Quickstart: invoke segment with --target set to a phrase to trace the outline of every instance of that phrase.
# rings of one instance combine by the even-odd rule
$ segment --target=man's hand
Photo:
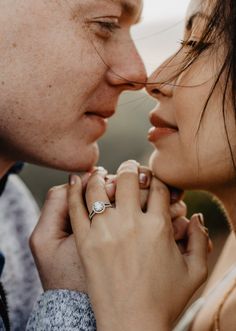
[[[53,289],[68,289],[86,292],[86,283],[82,265],[76,249],[74,237],[71,230],[70,221],[68,217],[67,190],[67,185],[66,185],[53,188],[49,191],[38,223],[30,239],[30,245],[38,270],[44,290]]]

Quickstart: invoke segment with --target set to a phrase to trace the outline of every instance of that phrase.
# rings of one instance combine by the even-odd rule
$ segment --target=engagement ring
[[[92,210],[89,215],[89,217],[90,221],[91,221],[95,214],[102,214],[105,210],[107,208],[112,208],[112,205],[109,203],[105,203],[101,201],[96,201],[92,206]]]

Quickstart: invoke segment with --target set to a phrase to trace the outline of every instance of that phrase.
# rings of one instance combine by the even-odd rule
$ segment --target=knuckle
[[[170,217],[168,213],[163,212],[163,213],[159,215],[155,214],[149,219],[149,224],[150,224],[152,228],[157,230],[159,234],[161,233],[162,235],[169,236],[173,235],[173,231],[171,226],[170,228]],[[154,230],[153,232],[155,232]]]
[[[46,200],[49,200],[54,199],[60,196],[64,193],[65,193],[67,186],[68,185],[62,185],[58,186],[55,186],[49,189],[47,193]]]
[[[99,188],[100,187],[104,187],[105,183],[105,179],[100,176],[96,174],[94,174],[89,181],[87,187],[87,191],[93,191]]]
[[[153,192],[154,192],[164,196],[168,196],[170,195],[169,192],[168,188],[163,184],[159,183],[155,180],[156,181],[152,181],[152,184],[150,189],[152,193]]]
[[[131,173],[138,173],[138,169],[139,165],[136,161],[132,160],[128,160],[130,161],[125,161],[120,167],[118,171],[118,175],[125,172],[126,174],[126,172]]]
[[[39,248],[41,247],[42,243],[40,236],[36,230],[35,229],[29,238],[29,245],[31,250],[34,255],[35,255]]]
[[[170,206],[170,210],[173,218],[184,216],[186,216],[187,212],[187,208],[185,204],[180,202],[176,202],[178,203],[175,203]]]
[[[95,239],[97,240],[89,240],[83,243],[80,250],[81,256],[84,259],[94,256],[100,255],[104,255],[104,253],[109,252],[110,252],[111,249],[117,245],[117,240],[108,236],[105,236],[101,237]]]
[[[160,227],[160,231],[162,234],[163,235],[167,237],[169,237],[173,236],[173,230],[169,225],[168,226],[166,221],[165,223],[165,220],[161,222],[160,221],[159,229]]]

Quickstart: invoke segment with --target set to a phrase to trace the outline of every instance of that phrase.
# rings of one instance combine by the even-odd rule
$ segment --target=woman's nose
[[[146,85],[146,89],[148,93],[149,94],[153,97],[157,99],[161,97],[162,96],[166,97],[170,97],[172,96],[173,84],[172,82],[166,81],[167,82],[162,81],[158,82],[158,78],[156,78],[156,81],[152,79],[149,79]]]
[[[174,82],[175,80],[173,76],[173,72],[170,72],[170,67],[169,70],[167,64],[163,64],[163,65],[156,69],[154,73],[149,77],[147,81],[146,88],[147,92],[153,97],[156,98],[160,98],[161,96],[170,97],[171,97],[173,92]]]

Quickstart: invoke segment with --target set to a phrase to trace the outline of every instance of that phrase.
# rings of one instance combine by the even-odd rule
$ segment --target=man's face
[[[98,149],[96,141],[106,130],[106,118],[114,113],[119,94],[124,90],[141,88],[141,85],[130,84],[130,81],[145,82],[146,74],[141,60],[130,37],[130,27],[137,22],[141,13],[141,0],[50,0],[0,0],[0,137],[1,156],[10,160],[8,161],[22,160],[70,171],[87,170],[95,164],[98,158]]]

